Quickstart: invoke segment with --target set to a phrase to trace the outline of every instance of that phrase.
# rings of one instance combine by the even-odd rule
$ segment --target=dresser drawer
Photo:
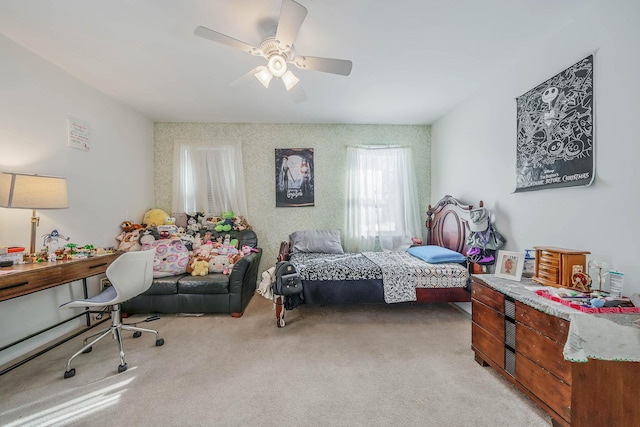
[[[504,369],[505,365],[504,363],[505,355],[504,344],[502,340],[496,337],[484,329],[476,323],[472,323],[472,349],[478,352],[482,353],[482,358],[488,358],[500,368]]]
[[[502,342],[504,342],[505,332],[504,319],[504,315],[476,300],[472,300],[472,321],[483,328],[496,337]]]
[[[61,283],[61,267],[54,267],[46,269],[46,274],[40,271],[29,272],[18,275],[9,274],[1,278],[0,282],[0,301],[31,293],[57,285]]]
[[[63,282],[69,282],[81,279],[87,277],[99,274],[104,273],[108,265],[117,257],[111,256],[105,256],[103,257],[96,257],[92,259],[85,260],[82,262],[71,262],[63,266],[62,277]]]
[[[515,377],[518,382],[568,422],[571,423],[571,386],[563,382],[546,370],[532,362],[518,351],[516,354],[516,373]],[[592,403],[597,405],[597,401]]]
[[[519,301],[516,301],[516,321],[530,327],[560,344],[564,345],[567,339],[570,322],[560,318],[546,314],[540,311],[530,307]]]
[[[504,309],[504,295],[496,291],[474,281],[472,284],[472,299],[479,301],[492,308],[502,313]]]
[[[542,264],[545,264],[549,266],[560,267],[560,253],[555,251],[539,250],[540,258],[539,262]]]
[[[522,324],[518,323],[516,329],[516,350],[533,362],[551,373],[566,384],[571,384],[571,362],[564,359],[563,352],[563,345],[537,332]]]
[[[556,267],[552,267],[541,263],[538,268],[537,276],[539,279],[548,281],[554,284],[558,283],[560,278],[559,275],[559,269]]]

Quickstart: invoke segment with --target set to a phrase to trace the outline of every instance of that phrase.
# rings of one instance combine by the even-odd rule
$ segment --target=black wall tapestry
[[[313,150],[311,147],[306,149],[275,149],[275,161],[276,169],[275,173],[276,181],[276,207],[287,207],[314,206],[314,173]]]
[[[594,123],[593,106],[593,54],[572,66],[517,98],[517,158],[516,171],[517,175],[516,192],[553,188],[590,185],[594,177],[593,127]]]

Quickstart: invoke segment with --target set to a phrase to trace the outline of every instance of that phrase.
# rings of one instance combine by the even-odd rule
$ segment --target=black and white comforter
[[[362,253],[331,254],[317,253],[295,253],[291,255],[290,260],[297,268],[303,280],[339,280],[344,281],[370,279],[381,279],[383,284],[385,302],[392,303],[412,301],[416,300],[415,288],[436,288],[465,287],[469,276],[468,272],[465,266],[458,264],[429,264],[405,252],[366,252]]]

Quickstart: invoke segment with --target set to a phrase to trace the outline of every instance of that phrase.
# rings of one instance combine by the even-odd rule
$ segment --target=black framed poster
[[[517,133],[516,192],[553,188],[590,185],[594,178],[593,54],[592,54],[517,98]]]
[[[276,184],[276,207],[289,207],[314,206],[314,173],[313,148],[306,148],[304,149],[275,149],[275,164],[276,168],[275,172]]]

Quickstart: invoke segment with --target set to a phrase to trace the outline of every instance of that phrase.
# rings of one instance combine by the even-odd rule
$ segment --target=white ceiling
[[[266,26],[274,25],[278,18],[281,0],[1,0],[0,5],[0,30],[5,36],[22,45],[114,99],[140,112],[154,121],[286,123],[419,124],[430,124],[479,88],[490,76],[526,54],[527,47],[546,41],[590,0],[299,0],[309,11],[294,44],[298,54],[353,60],[353,71],[349,77],[293,68],[309,98],[305,103],[295,104],[280,82],[274,80],[267,90],[255,78],[236,88],[227,85],[253,68],[264,63],[264,59],[194,36],[193,29],[200,24],[258,47]]]

